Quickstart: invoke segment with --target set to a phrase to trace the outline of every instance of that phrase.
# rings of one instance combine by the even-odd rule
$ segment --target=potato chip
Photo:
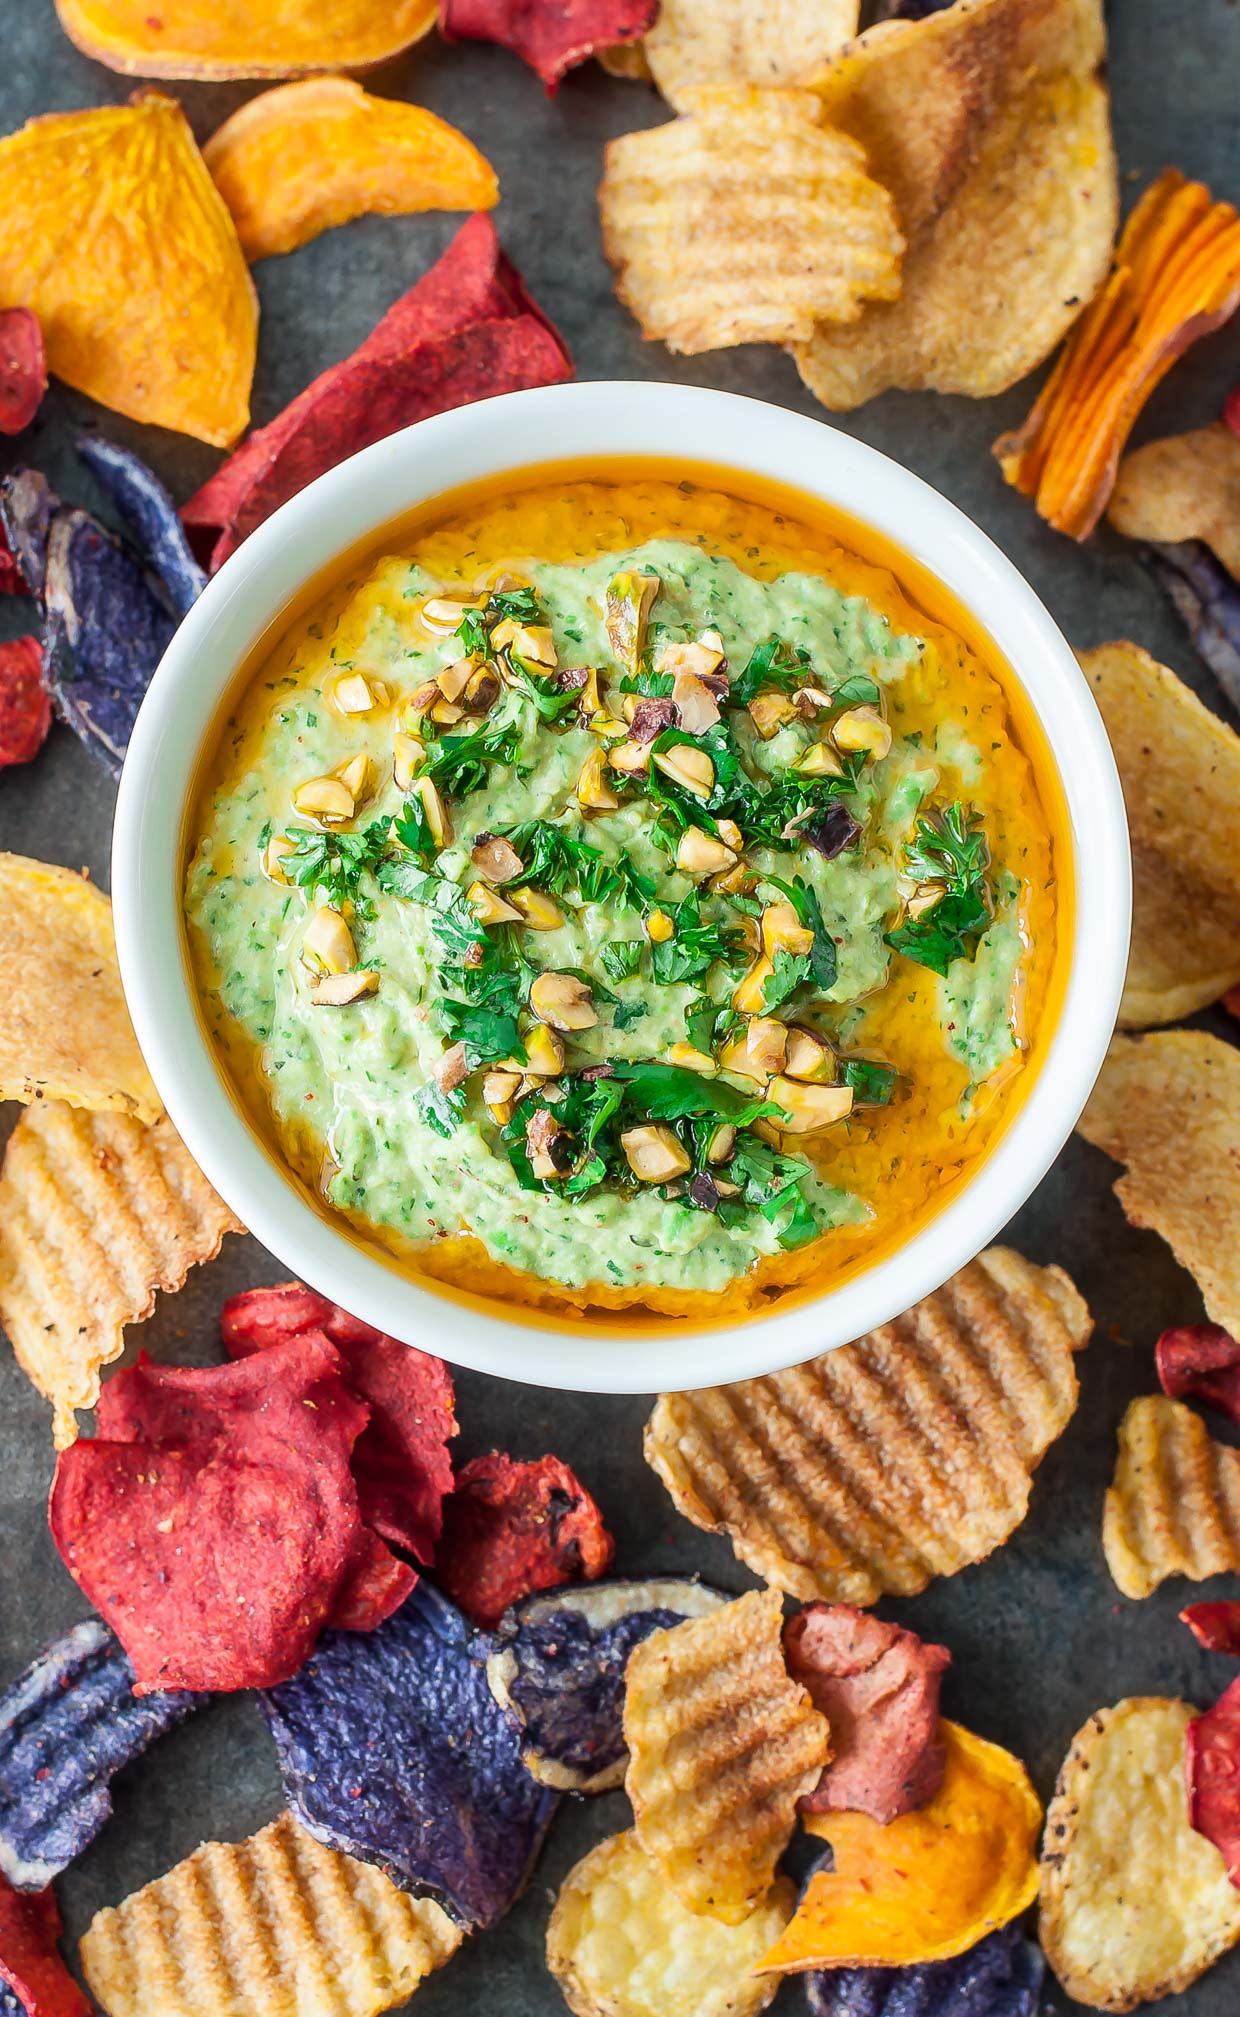
[[[721,0],[663,0],[657,20],[642,42],[649,72],[665,99],[678,110],[686,109],[696,88],[716,85],[776,87],[794,85],[833,55],[856,32],[860,9],[859,0]]]
[[[645,1453],[682,1513],[700,1527],[727,1532],[740,1559],[775,1586],[800,1598],[869,1605],[884,1593],[915,1594],[936,1575],[951,1575],[1002,1543],[1026,1515],[1032,1472],[1074,1412],[1078,1391],[1072,1356],[1091,1332],[1089,1312],[1067,1276],[1057,1267],[1038,1268],[1006,1248],[990,1249],[902,1317],[851,1344],[784,1373],[722,1387],[660,1396],[646,1429]]]
[[[1121,535],[1138,540],[1166,543],[1201,539],[1235,578],[1240,579],[1240,437],[1222,420],[1202,429],[1151,442],[1123,457],[1107,510],[1108,521]]]
[[[1121,233],[1111,276],[1076,327],[1024,425],[993,444],[1006,481],[1035,501],[1040,517],[1078,541],[1089,536],[1106,506],[1115,481],[1120,455],[1137,417],[1162,377],[1194,342],[1226,321],[1240,303],[1240,218],[1231,204],[1214,202],[1208,187],[1169,168],[1147,189]]]
[[[782,1604],[776,1591],[751,1592],[709,1615],[654,1633],[633,1650],[627,1666],[623,1732],[631,1755],[624,1783],[633,1806],[638,1840],[684,1906],[734,1926],[739,1924],[770,1891],[777,1863],[793,1832],[797,1799],[812,1790],[830,1756],[829,1728],[805,1689],[789,1677],[781,1644]]]
[[[30,308],[10,307],[0,310],[0,434],[14,435],[24,430],[34,419],[46,388],[46,360],[42,331],[37,317]]]
[[[0,141],[0,293],[34,309],[42,323],[50,372],[103,404],[136,420],[186,433],[215,446],[228,446],[247,425],[257,338],[257,300],[229,213],[210,179],[180,105],[162,94],[144,91],[126,105],[42,116]]]
[[[720,88],[693,93],[692,109],[671,123],[609,142],[599,196],[606,256],[617,271],[616,293],[639,321],[643,333],[686,355],[756,341],[787,342],[808,336],[819,319],[854,320],[866,301],[898,295],[903,243],[889,195],[866,173],[865,154],[855,140],[817,125],[817,101],[807,92]]]
[[[77,1436],[75,1409],[93,1407],[99,1395],[101,1369],[122,1355],[124,1326],[150,1316],[158,1290],[178,1290],[190,1268],[215,1256],[226,1232],[243,1230],[194,1164],[166,1116],[147,1126],[127,1114],[81,1111],[59,1101],[45,1100],[22,1115],[9,1139],[0,1176],[0,1319],[23,1369],[55,1409],[54,1439],[61,1449]]]
[[[891,191],[908,245],[899,301],[871,306],[852,327],[821,326],[794,350],[797,366],[812,392],[828,407],[843,412],[892,387],[989,396],[1018,381],[1050,353],[1105,275],[1117,218],[1117,191],[1107,92],[1101,73],[1105,47],[1101,0],[965,0],[925,19],[880,23],[848,46],[815,81],[826,122],[861,141],[874,175]]]
[[[755,2017],[771,2002],[779,1983],[754,1976],[751,1969],[785,1925],[794,1905],[793,1887],[787,1879],[778,1879],[766,1901],[734,1926],[687,1910],[643,1851],[634,1832],[629,1831],[600,1842],[566,1877],[558,1895],[547,1930],[547,1964],[575,2017]]]
[[[1220,1852],[1189,1827],[1185,1786],[1185,1741],[1195,1711],[1182,1701],[1133,1697],[1094,1714],[1077,1734],[1061,1771],[1048,1814],[1042,1854],[1040,1939],[1047,1959],[1069,1996],[1090,2006],[1120,2013],[1188,1987],[1216,1958],[1240,1940],[1240,1895],[1230,1886]]]
[[[1129,961],[1119,1019],[1122,1026],[1137,1027],[1182,1019],[1215,1000],[1240,977],[1240,737],[1205,706],[1175,674],[1130,641],[1119,641],[1079,654],[1108,731],[1124,790],[1133,856],[1134,912]]]
[[[598,62],[607,73],[618,78],[642,82],[652,82],[652,75],[645,54],[643,41],[613,44],[595,51]]]
[[[156,8],[147,0],[55,0],[63,30],[83,53],[115,70],[144,77],[201,79],[259,77],[288,78],[315,72],[360,71],[390,61],[427,34],[435,22],[435,0],[299,0],[267,0],[257,9],[251,0],[160,0]]]
[[[1106,1495],[1102,1533],[1105,1561],[1118,1588],[1129,1598],[1146,1598],[1169,1576],[1180,1575],[1199,1580],[1240,1567],[1240,1452],[1213,1441],[1199,1417],[1186,1405],[1156,1395],[1131,1401],[1119,1430],[1119,1456],[1113,1482]]]
[[[493,1628],[511,1604],[533,1592],[604,1574],[613,1558],[614,1544],[599,1507],[568,1466],[550,1454],[534,1462],[517,1462],[504,1453],[494,1452],[470,1460],[457,1475],[455,1487],[444,1506],[442,1539],[434,1557],[437,1583],[478,1627]]]
[[[825,1967],[892,1966],[952,1958],[1026,1911],[1038,1892],[1037,1841],[1043,1813],[1023,1763],[1010,1753],[949,1721],[940,1728],[946,1750],[946,1771],[939,1791],[928,1805],[883,1825],[860,1813],[807,1816],[806,1830],[829,1841],[832,1863],[812,1874],[791,1924],[759,1965],[764,1971],[789,1972]]]
[[[108,2017],[373,2017],[406,2001],[422,1980],[452,1957],[463,1936],[435,1903],[411,1899],[377,1870],[318,1843],[285,1813],[258,1833],[237,1845],[211,1842],[115,1908],[98,1912],[81,1943],[81,1962],[88,1984]]]
[[[51,702],[43,677],[43,650],[41,640],[32,634],[0,643],[0,769],[29,762],[37,755],[49,732],[51,723]]]
[[[1158,1232],[1197,1281],[1209,1317],[1234,1334],[1240,1331],[1240,1196],[1235,1153],[1240,1134],[1240,1051],[1212,1036],[1191,1031],[1163,1031],[1136,1037],[1116,1036],[1077,1129],[1086,1139],[1128,1168],[1113,1187],[1131,1225]]]

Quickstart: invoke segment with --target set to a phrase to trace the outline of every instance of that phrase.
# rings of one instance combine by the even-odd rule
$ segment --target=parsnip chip
[[[1113,1187],[1131,1225],[1158,1232],[1197,1281],[1209,1317],[1234,1334],[1240,1334],[1240,1179],[1235,1148],[1240,1138],[1240,1050],[1200,1031],[1162,1031],[1135,1037],[1116,1036],[1077,1129],[1085,1139],[1128,1167]]]
[[[1240,1893],[1230,1884],[1220,1851],[1189,1827],[1185,1786],[1185,1737],[1195,1712],[1183,1701],[1133,1697],[1092,1716],[1073,1740],[1048,1811],[1042,1854],[1040,1939],[1048,1961],[1071,1998],[1115,2013],[1187,1988],[1211,1963],[1240,1940]]]
[[[872,1605],[882,1593],[911,1594],[989,1554],[1017,1527],[1027,1511],[1032,1473],[1075,1409],[1078,1390],[1072,1357],[1092,1329],[1089,1313],[1066,1274],[1056,1267],[1038,1268],[1007,1248],[994,1247],[901,1317],[847,1346],[780,1374],[723,1387],[660,1396],[647,1426],[644,1452],[682,1513],[700,1527],[728,1534],[739,1558],[771,1584],[800,1598]]]
[[[250,262],[295,249],[326,230],[366,213],[405,214],[434,209],[482,211],[498,201],[498,184],[490,164],[462,133],[423,107],[371,96],[358,83],[339,76],[290,83],[259,95],[236,111],[203,147],[204,159],[235,223],[242,248]]]
[[[115,1109],[154,1121],[162,1106],[138,1048],[121,989],[109,898],[95,886],[68,870],[15,855],[0,854],[0,965],[7,979],[0,1000],[0,1100],[37,1101],[48,1098],[91,1109]]]
[[[1125,537],[1158,543],[1176,543],[1187,540],[1203,540],[1233,577],[1240,580],[1240,436],[1223,420],[1204,428],[1151,442],[1123,457],[1107,511],[1108,522]]]
[[[1129,962],[1119,1020],[1127,1028],[1180,1020],[1214,1001],[1240,979],[1240,738],[1170,671],[1132,642],[1118,641],[1079,655],[1102,713],[1123,784],[1133,856],[1134,912]]]
[[[77,1436],[74,1410],[95,1405],[102,1368],[122,1355],[124,1326],[150,1316],[158,1290],[179,1290],[190,1268],[215,1256],[226,1232],[243,1230],[196,1167],[165,1115],[148,1127],[126,1114],[88,1112],[46,1100],[23,1114],[9,1138],[0,1175],[0,1320],[24,1371],[55,1408],[54,1437],[59,1449]]]
[[[1184,1403],[1152,1395],[1132,1400],[1119,1427],[1117,1467],[1105,1501],[1102,1533],[1104,1554],[1113,1580],[1124,1595],[1136,1599],[1147,1597],[1167,1578],[1176,1574],[1200,1581],[1212,1575],[1240,1569],[1240,1451],[1215,1442],[1198,1416]]]
[[[115,1908],[99,1911],[81,1942],[81,1963],[87,1982],[108,2017],[373,2017],[406,2001],[424,1978],[452,1957],[464,1937],[438,1905],[400,1892],[379,1870],[319,1844],[287,1814],[238,1845],[211,1842]]]
[[[866,173],[864,151],[855,141],[817,125],[817,101],[807,92],[719,88],[692,93],[692,110],[668,124],[609,142],[599,196],[606,256],[617,271],[616,291],[638,320],[644,334],[686,354],[758,341],[781,342],[807,337],[818,319],[855,320],[866,300],[893,298],[899,291],[902,242],[890,196]]]
[[[794,1917],[759,1967],[781,1973],[828,1967],[897,1966],[956,1957],[1027,1909],[1038,1891],[1037,1841],[1043,1813],[1023,1763],[1009,1752],[946,1720],[940,1725],[948,1759],[942,1787],[929,1804],[883,1825],[860,1813],[807,1816],[806,1829],[830,1842],[833,1865],[812,1875]]]
[[[655,1633],[633,1649],[626,1671],[624,1733],[630,1756],[625,1783],[634,1811],[637,1840],[687,1910],[738,1926],[767,1895],[795,1824],[797,1799],[814,1788],[830,1754],[828,1726],[805,1689],[789,1677],[782,1648],[782,1603],[776,1591],[750,1592],[709,1615]]]
[[[882,22],[849,45],[814,82],[822,100],[824,121],[861,141],[874,175],[892,192],[908,246],[899,301],[869,307],[853,327],[821,326],[793,352],[804,380],[825,406],[845,412],[892,386],[987,396],[1014,384],[1050,353],[1105,275],[1117,218],[1117,184],[1106,87],[1101,76],[1105,45],[1101,0],[962,0],[921,20]]]
[[[825,62],[857,32],[860,0],[662,0],[658,19],[643,41],[649,72],[664,98],[678,110],[685,109],[697,87],[718,85],[791,86]]]
[[[575,2017],[757,2017],[777,1993],[778,1980],[758,1978],[750,1971],[781,1931],[793,1911],[794,1891],[788,1879],[778,1879],[766,1901],[735,1926],[686,1910],[629,1831],[600,1842],[569,1874],[562,1885],[547,1930],[547,1963]]]
[[[43,327],[49,371],[102,404],[139,421],[179,431],[216,446],[228,446],[246,427],[257,342],[258,302],[231,219],[203,162],[178,102],[156,92],[143,92],[126,105],[44,115],[0,141],[0,295],[33,307]]]
[[[261,77],[289,78],[316,72],[360,71],[390,61],[427,34],[436,20],[435,0],[285,0],[188,0],[89,0],[55,0],[63,30],[83,53],[115,70],[144,77],[199,79]]]

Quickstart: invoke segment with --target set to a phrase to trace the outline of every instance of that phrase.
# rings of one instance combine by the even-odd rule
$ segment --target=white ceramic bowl
[[[141,1049],[176,1126],[210,1180],[247,1226],[293,1273],[379,1328],[478,1370],[553,1387],[622,1393],[699,1385],[772,1372],[856,1337],[933,1290],[996,1235],[1046,1172],[1077,1119],[1096,1077],[1117,1013],[1128,948],[1131,879],[1123,801],[1107,738],[1087,685],[1067,644],[1032,590],[986,535],[921,480],[875,451],[819,422],[745,398],[668,384],[581,383],[516,393],[448,412],[372,446],[309,486],[260,527],[218,573],[179,628],[149,688],[123,770],[114,838],[113,891],[121,973]],[[181,825],[200,750],[233,673],[300,590],[350,549],[420,503],[465,484],[559,459],[646,455],[722,466],[794,486],[867,522],[927,567],[972,611],[1014,669],[1042,722],[1068,803],[1075,860],[1074,946],[1066,1000],[1032,1092],[971,1181],[908,1242],[819,1298],[739,1325],[662,1328],[528,1326],[433,1292],[328,1225],[277,1167],[233,1103],[197,1016],[181,921]]]

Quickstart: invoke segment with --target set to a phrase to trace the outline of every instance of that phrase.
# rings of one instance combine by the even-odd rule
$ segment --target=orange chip
[[[1027,1909],[1038,1892],[1037,1844],[1043,1813],[1022,1762],[1009,1752],[946,1720],[939,1727],[948,1758],[943,1784],[931,1803],[883,1825],[858,1812],[807,1816],[806,1829],[830,1842],[834,1868],[812,1874],[794,1918],[758,1967],[760,1972],[788,1973],[827,1967],[898,1966],[954,1958]]]
[[[122,105],[40,117],[0,141],[0,297],[31,306],[43,327],[49,369],[64,381],[130,418],[186,433],[213,445],[228,446],[246,427],[257,340],[257,301],[231,218],[208,173],[178,102],[149,91]]]
[[[63,30],[83,53],[115,70],[146,77],[195,78],[294,77],[316,72],[355,71],[376,66],[397,56],[430,31],[437,14],[434,0],[260,0],[156,0],[55,0]]]
[[[1076,326],[1025,424],[993,445],[1007,482],[1035,499],[1039,514],[1057,529],[1079,540],[1088,536],[1104,510],[1114,485],[1121,451],[1140,412],[1159,381],[1194,341],[1223,324],[1240,304],[1240,218],[1231,204],[1214,202],[1208,187],[1168,168],[1146,191],[1121,234],[1110,278]]]
[[[341,76],[293,82],[262,94],[240,108],[204,146],[204,159],[235,223],[242,247],[250,261],[293,250],[324,231],[365,213],[404,214],[433,209],[460,210],[490,209],[498,199],[498,182],[488,161],[461,132],[423,107],[371,96],[358,84]]]

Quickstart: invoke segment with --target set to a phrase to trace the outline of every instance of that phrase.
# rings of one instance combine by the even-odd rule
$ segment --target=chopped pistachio
[[[692,1167],[691,1159],[671,1128],[663,1124],[634,1126],[621,1134],[621,1145],[632,1172],[641,1182],[662,1183],[687,1173]]]
[[[575,794],[579,804],[590,810],[613,810],[619,807],[620,800],[607,781],[604,755],[601,749],[594,749],[587,755],[578,777]]]
[[[319,978],[311,988],[311,1000],[314,1006],[344,1007],[376,993],[380,985],[380,974],[374,970],[355,969],[341,974],[326,974]]]
[[[736,866],[736,852],[723,841],[694,826],[690,826],[681,835],[677,846],[676,865],[685,873],[695,875],[719,874]]]
[[[748,1024],[745,1040],[746,1053],[751,1065],[766,1077],[784,1070],[789,1032],[783,1023],[774,1018],[755,1015]]]
[[[448,812],[443,799],[433,780],[425,776],[415,776],[410,787],[410,795],[418,798],[434,845],[440,849],[448,845],[452,837],[452,828]]]
[[[356,950],[350,929],[342,913],[332,905],[322,905],[315,909],[307,925],[302,942],[302,962],[318,974],[341,975],[356,965]]]
[[[595,1026],[598,1020],[589,987],[573,974],[547,970],[537,976],[530,989],[530,1007],[539,1020],[560,1031],[575,1031]]]
[[[799,958],[812,950],[814,940],[813,930],[802,924],[793,905],[786,900],[765,905],[761,920],[761,940],[763,951],[773,959],[776,953],[781,950]]]
[[[286,885],[290,883],[290,879],[284,872],[282,865],[283,860],[294,848],[294,841],[287,836],[273,835],[268,841],[263,851],[262,860],[263,872],[270,881]]]
[[[475,880],[466,891],[466,899],[478,920],[484,926],[521,922],[521,913],[482,880]]]
[[[806,748],[792,766],[798,774],[806,776],[843,776],[843,770],[837,754],[825,741],[815,741]]]
[[[634,570],[624,570],[617,573],[609,583],[606,593],[606,620],[609,641],[618,660],[631,672],[637,672],[644,647],[650,611],[662,584],[657,574]]]
[[[753,963],[735,990],[733,996],[733,1005],[741,1014],[758,1015],[762,1013],[766,986],[774,972],[773,961],[763,955]]]
[[[703,1051],[687,1043],[677,1042],[670,1047],[666,1055],[666,1061],[675,1066],[705,1074],[713,1074],[717,1068],[715,1059],[709,1052]]]
[[[510,890],[509,897],[527,927],[533,930],[556,930],[564,924],[564,913],[551,897],[533,888],[523,887]]]
[[[864,752],[879,760],[888,754],[892,745],[892,730],[875,706],[867,704],[848,709],[837,718],[831,732],[837,748],[851,752]]]
[[[782,1075],[771,1081],[768,1090],[770,1099],[784,1110],[790,1118],[781,1120],[776,1124],[787,1133],[804,1133],[813,1132],[838,1122],[851,1112],[853,1101],[852,1087],[803,1083]]]
[[[665,751],[654,754],[654,764],[668,777],[698,797],[708,798],[715,784],[715,769],[713,761],[706,751],[689,744],[678,744]]]
[[[664,943],[673,937],[675,928],[672,918],[664,910],[656,907],[649,912],[644,921],[647,936],[654,943]]]
[[[360,715],[372,711],[376,704],[376,694],[369,681],[362,673],[350,672],[339,676],[334,683],[331,696],[333,703],[340,712],[348,716]]]
[[[421,739],[399,730],[393,737],[393,779],[399,791],[408,792],[417,771],[425,760],[426,748]]]
[[[748,709],[755,728],[763,740],[770,740],[797,712],[792,702],[784,694],[772,693],[758,693],[748,704]]]
[[[349,793],[355,805],[360,805],[373,794],[373,769],[368,755],[364,752],[359,752],[337,768],[334,774]]]
[[[356,809],[355,800],[347,785],[338,777],[317,777],[297,786],[293,793],[293,804],[297,811],[323,825],[339,824],[354,817]]]
[[[565,1066],[565,1049],[563,1041],[556,1031],[544,1024],[538,1023],[525,1036],[526,1070],[533,1078],[554,1078]]]

